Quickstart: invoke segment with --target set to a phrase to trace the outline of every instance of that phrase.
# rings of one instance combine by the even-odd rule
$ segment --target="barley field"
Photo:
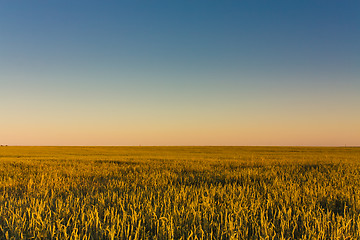
[[[0,147],[0,239],[360,239],[360,148],[274,147],[9,147]]]

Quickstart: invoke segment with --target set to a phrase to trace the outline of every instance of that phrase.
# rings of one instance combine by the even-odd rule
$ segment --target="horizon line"
[[[360,145],[11,145],[1,144],[0,146],[3,147],[336,147],[351,148],[355,148],[360,147]]]

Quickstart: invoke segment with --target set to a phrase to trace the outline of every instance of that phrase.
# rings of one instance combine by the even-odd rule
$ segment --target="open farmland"
[[[0,239],[221,239],[360,239],[360,148],[253,147],[0,147]]]

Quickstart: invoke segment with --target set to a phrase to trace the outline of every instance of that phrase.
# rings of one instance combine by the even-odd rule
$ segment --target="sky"
[[[360,146],[360,1],[331,1],[297,0],[293,1],[177,0],[110,0],[106,1],[90,0],[52,0],[16,1],[0,0],[0,144],[15,145],[209,145],[328,146]]]

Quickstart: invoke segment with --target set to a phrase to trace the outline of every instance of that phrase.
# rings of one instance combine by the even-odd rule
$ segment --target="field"
[[[0,239],[360,239],[360,148],[253,147],[0,147]]]

